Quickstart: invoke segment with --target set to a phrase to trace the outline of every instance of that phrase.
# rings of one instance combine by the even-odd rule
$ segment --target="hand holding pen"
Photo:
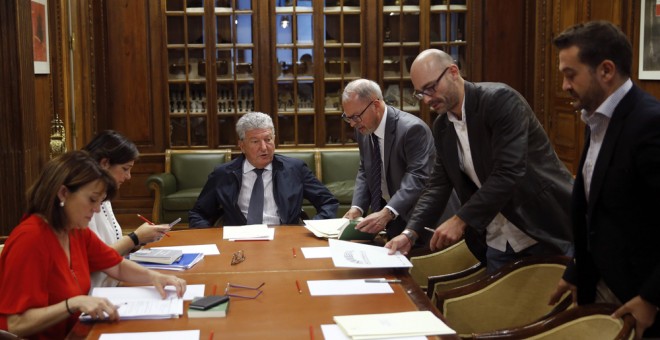
[[[166,233],[170,230],[171,226],[166,224],[155,225],[150,221],[141,215],[138,214],[138,217],[146,223],[142,225],[134,232],[138,235],[140,242],[144,244],[154,242],[160,240],[164,236],[170,236]]]

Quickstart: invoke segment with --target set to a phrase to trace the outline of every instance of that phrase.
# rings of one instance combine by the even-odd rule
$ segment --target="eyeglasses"
[[[437,79],[432,86],[427,86],[421,90],[420,91],[416,90],[413,92],[413,96],[418,100],[421,101],[424,99],[424,95],[431,97],[436,91],[436,88],[440,81],[443,77],[449,68],[447,66]]]
[[[238,252],[233,253],[231,261],[231,265],[236,265],[244,261],[245,261],[246,258],[243,251],[242,250],[236,251]]]
[[[372,100],[359,114],[348,117],[345,112],[343,113],[342,113],[341,117],[345,122],[350,124],[351,122],[360,123],[362,120],[361,116],[366,112],[366,110],[377,100]]]
[[[264,286],[266,282],[262,282],[259,286],[255,287],[248,286],[236,284],[233,284],[228,282],[225,291],[225,295],[232,297],[251,299],[255,299],[256,298],[263,293],[263,291],[259,289]],[[256,295],[244,295],[232,293],[228,293],[230,288],[233,288],[247,290],[256,291]]]

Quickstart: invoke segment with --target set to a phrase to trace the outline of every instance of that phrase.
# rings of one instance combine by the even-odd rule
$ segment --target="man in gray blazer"
[[[437,207],[445,204],[450,196],[451,190],[455,190],[462,204],[456,214],[436,228],[431,241],[431,249],[441,249],[457,242],[465,236],[467,244],[479,259],[487,261],[487,271],[491,272],[518,258],[531,255],[572,254],[572,234],[570,230],[570,201],[572,177],[555,153],[545,132],[524,98],[512,88],[500,83],[472,83],[464,80],[451,56],[440,50],[431,49],[422,52],[411,65],[411,79],[416,90],[414,95],[441,115],[434,121],[433,130],[437,151],[433,173],[415,208],[407,227],[402,234],[385,245],[392,251],[397,250],[407,251],[418,235],[428,227],[436,227]]]
[[[356,180],[351,209],[343,216],[352,220],[363,215],[370,210],[371,212],[356,228],[362,231],[375,234],[385,229],[389,238],[399,235],[406,225],[413,207],[430,175],[435,155],[435,149],[431,132],[428,126],[419,118],[385,104],[381,89],[377,83],[366,79],[357,79],[346,85],[342,97],[342,104],[344,111],[342,118],[356,130],[356,137],[360,152],[360,165]],[[454,203],[458,204],[457,198]]]

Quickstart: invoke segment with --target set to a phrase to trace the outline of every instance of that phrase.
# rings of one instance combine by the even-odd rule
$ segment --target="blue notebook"
[[[203,259],[204,255],[203,253],[184,253],[181,258],[171,264],[162,264],[143,262],[135,262],[143,266],[151,269],[172,270],[176,270],[180,271],[188,269],[192,267],[201,260]]]

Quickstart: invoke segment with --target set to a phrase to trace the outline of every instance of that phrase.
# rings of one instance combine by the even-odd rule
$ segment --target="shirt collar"
[[[602,103],[593,113],[598,113],[611,119],[613,113],[617,106],[623,98],[633,86],[631,79],[629,78]],[[581,112],[581,118],[586,124],[590,116],[584,108]]]
[[[387,107],[385,107],[384,113],[378,126],[374,132],[373,133],[380,138],[384,140],[385,130],[387,117],[388,111]]]
[[[254,170],[256,167],[253,166],[246,158],[243,163],[243,167],[242,168],[243,174],[247,173]],[[263,169],[270,171],[272,171],[272,163],[270,163]]]
[[[460,120],[451,112],[448,111],[447,114],[448,120],[453,123],[458,123],[463,125],[466,120],[465,99],[465,94],[463,94],[462,106],[461,108],[462,112]]]

